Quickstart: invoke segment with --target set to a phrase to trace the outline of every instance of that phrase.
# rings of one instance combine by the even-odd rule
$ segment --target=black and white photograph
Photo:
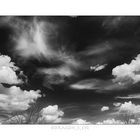
[[[66,16],[49,16],[1,16],[0,19],[0,125],[19,124],[39,124],[37,125],[46,124],[54,124],[63,125],[67,124],[72,125],[117,125],[140,124],[140,39],[140,16]]]

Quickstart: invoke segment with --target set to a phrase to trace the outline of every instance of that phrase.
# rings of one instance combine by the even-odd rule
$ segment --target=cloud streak
[[[71,85],[70,84],[70,88],[80,90],[94,90],[98,92],[103,92],[104,90],[105,94],[107,92],[118,90],[122,90],[126,88],[124,85],[121,85],[117,83],[115,83],[111,80],[107,80],[91,79],[85,79],[87,80],[82,80],[78,82]]]
[[[140,99],[140,94],[130,94],[132,95],[124,96],[117,96],[116,99]]]

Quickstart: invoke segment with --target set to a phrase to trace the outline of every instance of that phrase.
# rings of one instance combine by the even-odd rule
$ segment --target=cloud
[[[16,70],[18,70],[18,67],[15,66],[13,62],[11,62],[11,58],[8,56],[4,55],[0,55],[0,83],[13,84],[17,84],[22,83],[22,80],[18,78],[16,74]]]
[[[19,67],[15,66],[14,62],[11,62],[11,58],[9,56],[5,55],[0,55],[0,67],[4,66],[9,67],[15,70],[19,69],[17,68]]]
[[[125,102],[120,104],[120,105],[115,107],[116,112],[114,113],[112,114],[114,114],[116,118],[120,120],[126,124],[139,124],[140,122],[140,105],[137,105],[133,103],[130,101],[129,102]]]
[[[109,107],[107,106],[103,106],[101,109],[102,112],[109,110]]]
[[[43,62],[49,64],[57,64],[57,66],[53,66],[50,68],[45,66],[40,68],[36,67],[38,73],[44,75],[44,84],[42,85],[46,85],[46,80],[50,81],[50,84],[59,84],[64,83],[65,79],[65,77],[75,76],[75,71],[77,71],[77,69],[81,68],[81,64],[74,52],[70,49],[66,49],[66,47],[68,48],[70,46],[61,45],[58,41],[58,27],[59,25],[48,20],[44,20],[40,18],[35,18],[35,17],[29,20],[26,20],[19,18],[14,17],[13,19],[9,19],[11,22],[10,26],[14,29],[15,33],[13,36],[13,41],[14,41],[16,45],[14,47],[13,51],[14,55],[23,59],[25,63],[29,60],[37,59],[39,63]],[[57,79],[57,81],[56,81],[52,79]],[[58,42],[57,44],[55,43]]]
[[[108,65],[106,64],[100,65],[98,64],[94,66],[90,66],[90,70],[99,71],[103,69]]]
[[[122,104],[118,102],[117,103],[113,103],[113,105],[116,107],[118,107]]]
[[[54,68],[50,68],[46,69],[48,68],[41,69],[38,71],[47,75],[57,75],[64,76],[68,77],[73,75],[73,74],[69,67],[65,66],[60,66],[62,67]]]
[[[22,82],[20,79],[19,80],[16,74],[13,70],[14,69],[12,69],[8,67],[3,66],[3,67],[0,68],[0,83],[13,84],[17,84]]]
[[[16,45],[14,49],[15,49],[15,53],[19,56],[26,58],[26,59],[35,58],[39,60],[43,58],[45,58],[50,59],[54,57],[54,51],[51,49],[49,41],[50,37],[55,34],[55,30],[54,32],[55,27],[54,25],[48,22],[41,21],[36,18],[35,18],[28,20],[24,20],[20,18],[14,17],[11,20],[10,18],[11,25],[10,23],[11,28],[13,28],[15,32],[15,36],[14,34],[13,39],[15,41]]]
[[[118,32],[121,28],[121,30],[125,30],[126,28],[123,27],[127,26],[127,27],[131,26],[131,28],[136,25],[139,21],[139,18],[137,17],[133,17],[119,16],[114,16],[116,17],[112,16],[110,17],[105,17],[103,22],[102,25],[104,28],[109,29],[106,31],[112,31],[117,30]]]
[[[115,90],[113,91],[117,90],[121,90],[126,88],[126,86],[122,85],[118,84],[120,83],[115,83],[111,80],[107,80],[93,79],[85,79],[87,80],[82,80],[76,83],[70,85],[70,88],[80,90],[96,90],[98,92],[103,92],[101,91],[108,92],[112,91]]]
[[[140,105],[137,105],[133,104],[130,100],[129,102],[125,102],[122,104],[121,105],[118,110],[120,114],[122,113],[135,114],[140,114]]]
[[[86,121],[86,120],[81,119],[77,119],[77,120],[72,122],[73,125],[88,125],[92,123]]]
[[[38,71],[39,74],[43,74],[44,76],[44,85],[48,83],[49,82],[51,84],[60,84],[65,82],[66,78],[69,78],[74,76],[75,78],[78,75],[77,72],[81,66],[81,63],[75,59],[75,58],[70,55],[67,56],[65,53],[65,56],[60,55],[62,56],[58,59],[62,59],[63,63],[62,64],[57,66],[58,67],[46,68],[39,68]]]
[[[140,99],[140,94],[130,94],[132,95],[124,96],[117,96],[116,99]]]
[[[117,125],[126,124],[139,124],[140,122],[140,105],[137,105],[133,103],[130,100],[129,102],[119,103],[113,103],[114,107],[115,105],[115,111],[117,112],[113,113],[110,113],[116,118],[109,119],[111,118],[102,121],[100,122],[95,123],[98,124],[119,124]]]
[[[140,73],[139,75],[140,71],[140,53],[135,59],[130,62],[130,64],[126,64],[126,63],[115,67],[114,69],[113,67],[112,73],[113,77],[114,75],[115,77],[114,81],[119,82],[126,83],[131,82],[135,84],[136,83],[140,81]]]
[[[6,111],[8,112],[21,111],[28,110],[26,109],[30,108],[31,103],[34,103],[36,99],[37,99],[42,96],[38,93],[40,93],[40,90],[35,90],[37,91],[32,90],[28,91],[20,89],[20,87],[13,86],[9,88],[6,88],[1,85],[0,86],[0,110]]]
[[[41,115],[39,119],[38,118],[38,123],[44,123],[42,124],[49,123],[60,123],[62,118],[61,118],[64,114],[64,112],[58,109],[58,105],[52,105],[54,106],[49,105],[48,107],[44,108],[40,111],[40,115]]]
[[[19,79],[17,74],[16,73],[17,69],[18,70],[20,69],[12,62],[10,57],[5,55],[0,55],[0,110],[2,111],[11,112],[18,111],[22,111],[27,110],[30,106],[31,103],[34,103],[37,98],[41,97],[40,92],[40,90],[35,91],[33,90],[28,91],[24,90],[23,91],[20,87],[14,86],[10,86],[12,87],[7,88],[2,85],[3,83],[10,84],[17,84],[22,83],[24,82],[20,79]],[[24,76],[23,72],[21,71],[20,70],[19,76]]]
[[[48,20],[38,19],[34,17],[33,19],[29,20],[25,20],[14,17],[14,22],[11,23],[11,27],[13,27],[16,33],[16,34],[14,37],[14,41],[16,42],[15,51],[17,55],[23,57],[24,59],[28,59],[32,58],[37,59],[41,61],[48,61],[48,60],[52,62],[63,62],[61,63],[66,64],[69,66],[77,67],[79,64],[79,63],[75,58],[75,56],[71,52],[66,49],[67,46],[57,44],[56,46],[54,43],[51,42],[59,41],[57,39],[58,30],[58,25]]]
[[[60,84],[65,82],[65,78],[68,78],[75,75],[75,71],[67,65],[62,65],[64,66],[60,66],[56,68],[43,68],[38,70],[39,73],[43,75],[44,75],[44,82],[43,84],[44,86],[48,84],[48,83],[51,84]]]
[[[120,120],[115,120],[114,118],[112,119],[108,119],[101,122],[98,122],[95,124],[100,125],[121,125],[126,124]]]

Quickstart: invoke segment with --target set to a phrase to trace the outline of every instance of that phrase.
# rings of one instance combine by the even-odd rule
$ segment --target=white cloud
[[[77,125],[88,125],[92,123],[85,121],[87,120],[80,119],[78,119],[74,121],[73,120],[72,124]]]
[[[11,62],[11,58],[9,56],[1,55],[0,56],[0,83],[15,84],[22,83],[22,79],[21,81],[17,76],[15,71],[18,70],[18,67],[15,66],[13,62]]]
[[[16,73],[17,70],[19,70],[19,68],[15,66],[16,65],[12,62],[10,57],[5,55],[0,55],[0,110],[9,113],[16,111],[22,111],[26,110],[30,107],[31,103],[34,103],[37,98],[41,97],[40,92],[40,90],[35,91],[33,90],[28,91],[24,90],[23,91],[20,87],[12,86],[8,88],[4,87],[1,83],[12,84],[17,84],[22,83],[24,82],[20,79],[18,77]],[[18,74],[21,76],[24,76],[23,72],[22,71]]]
[[[101,125],[120,125],[125,124],[125,123],[119,120],[115,120],[114,118],[112,119],[108,119],[101,122],[97,122],[96,124]]]
[[[135,59],[130,62],[130,64],[126,64],[126,63],[115,67],[114,69],[113,67],[112,74],[112,75],[116,76],[115,77],[114,81],[124,82],[133,81],[133,83],[136,83],[140,81],[140,53]]]
[[[51,39],[54,39],[54,43],[57,36],[57,27],[60,25],[57,25],[49,21],[41,19],[34,18],[31,20],[26,21],[16,17],[14,18],[10,18],[9,21],[10,27],[14,28],[15,34],[13,38],[14,42],[15,40],[16,45],[14,48],[14,52],[16,56],[21,56],[19,57],[24,58],[25,61],[32,58],[37,59],[40,61],[45,61],[53,63],[53,62],[56,63],[60,64],[58,67],[49,69],[47,68],[37,70],[41,73],[46,74],[44,77],[46,80],[48,75],[52,75],[49,78],[52,76],[52,79],[57,75],[62,76],[59,78],[61,79],[56,82],[52,80],[51,82],[51,84],[63,83],[65,81],[63,76],[69,77],[70,76],[75,75],[75,71],[80,67],[81,68],[80,60],[76,59],[75,54],[71,51],[68,52],[65,46],[59,46],[53,45],[53,40]],[[44,85],[46,84],[45,82]]]
[[[12,71],[14,70],[9,67],[3,66],[4,67],[0,67],[0,83],[14,84],[17,84],[22,82],[22,80],[18,79],[17,75],[16,75],[15,71]]]
[[[120,114],[122,113],[135,114],[137,115],[140,114],[140,105],[137,105],[133,104],[130,100],[129,102],[125,102],[122,104],[121,105],[118,109],[120,110],[118,110]]]
[[[107,106],[103,106],[101,109],[102,112],[105,111],[109,110],[109,107]]]
[[[57,27],[59,27],[55,24],[46,20],[39,20],[36,18],[35,18],[32,20],[28,21],[22,20],[18,18],[15,18],[15,21],[13,22],[11,26],[15,29],[16,35],[14,38],[14,40],[16,43],[15,51],[17,55],[27,59],[34,58],[38,59],[39,60],[43,60],[44,62],[44,59],[54,61],[59,61],[63,62],[69,66],[76,67],[80,66],[79,65],[79,61],[76,60],[72,53],[68,52],[67,51],[64,46],[58,46],[56,49],[55,46],[51,44],[49,40],[56,37],[57,33]]]
[[[99,71],[103,69],[108,65],[106,64],[100,65],[98,64],[94,66],[90,66],[90,70]]]
[[[73,75],[73,73],[71,69],[67,66],[60,66],[62,67],[54,68],[50,68],[46,69],[48,68],[40,69],[39,72],[50,75],[57,75],[69,77],[69,76]]]
[[[52,49],[51,49],[49,44],[48,41],[49,36],[52,35],[52,29],[53,31],[55,27],[54,25],[49,23],[49,22],[46,23],[42,21],[36,20],[38,19],[34,19],[31,21],[26,21],[16,18],[15,21],[15,23],[12,23],[12,27],[15,28],[16,34],[17,34],[14,39],[15,40],[17,44],[15,48],[15,50],[18,54],[19,55],[23,57],[28,59],[29,58],[33,57],[38,59],[45,58],[49,58],[47,59],[53,58],[54,53]],[[16,24],[17,26],[13,25]]]
[[[13,86],[9,88],[6,88],[1,85],[0,86],[0,110],[3,110],[8,112],[21,111],[28,110],[26,109],[30,108],[30,104],[35,102],[36,99],[40,97],[41,97],[40,92],[39,90],[36,91],[32,90],[28,91],[20,89],[19,87]]]
[[[38,123],[44,123],[42,124],[49,123],[60,123],[62,119],[61,117],[64,115],[64,112],[58,109],[58,105],[52,105],[54,106],[49,105],[48,107],[42,109],[40,112],[41,117],[38,119]]]
[[[130,94],[132,95],[124,96],[117,96],[116,99],[140,99],[140,94]]]
[[[71,88],[81,90],[83,89],[88,90],[96,90],[98,92],[109,92],[113,90],[120,90],[126,88],[124,85],[120,85],[117,83],[112,82],[112,80],[108,80],[92,79],[85,79],[87,80],[82,80],[78,82],[71,85],[70,86]]]
[[[113,103],[114,106],[117,107],[121,105],[121,103],[117,102],[118,103]]]
[[[9,56],[5,55],[0,55],[0,67],[5,66],[13,68],[15,70],[19,69],[18,68],[18,67],[15,66],[14,62],[11,62],[11,58]]]

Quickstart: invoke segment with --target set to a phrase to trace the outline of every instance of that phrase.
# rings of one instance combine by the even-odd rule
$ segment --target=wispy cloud
[[[85,79],[87,80],[82,80],[74,84],[70,85],[71,88],[79,90],[94,90],[98,92],[104,91],[105,93],[108,92],[117,90],[121,90],[127,88],[123,85],[121,85],[117,83],[115,83],[111,80],[107,80],[93,79]]]
[[[34,58],[41,60],[39,59],[45,58],[50,59],[54,57],[55,53],[50,46],[49,41],[49,39],[51,35],[53,26],[52,24],[41,21],[36,20],[38,19],[34,19],[31,21],[24,21],[17,19],[16,22],[18,26],[16,27],[15,32],[16,30],[16,35],[14,38],[14,39],[16,43],[15,51],[18,55],[27,59]]]
[[[98,64],[94,66],[90,66],[90,70],[99,71],[103,69],[108,65],[106,64],[100,65]]]
[[[140,94],[130,94],[132,95],[124,96],[117,96],[116,99],[140,99]]]

